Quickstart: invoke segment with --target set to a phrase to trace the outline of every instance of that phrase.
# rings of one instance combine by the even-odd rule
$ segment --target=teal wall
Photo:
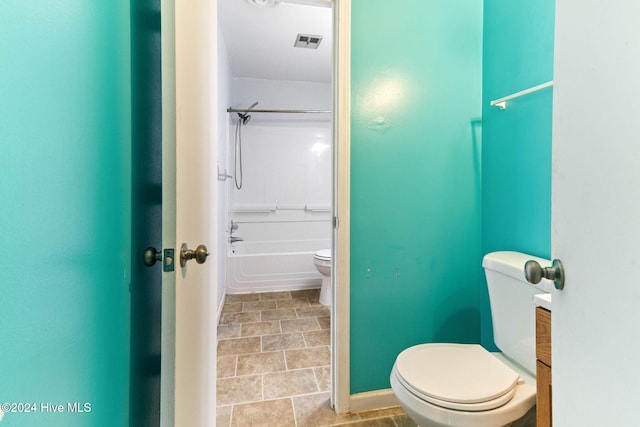
[[[509,0],[484,0],[483,62],[482,209],[482,254],[498,250],[514,250],[544,257],[550,257],[551,197],[551,141],[552,87],[509,102],[506,110],[489,106],[490,101],[553,79],[553,45],[555,5],[554,0],[541,0],[534,2],[516,2]],[[487,289],[484,285],[482,292],[482,343],[490,349],[494,348]]]
[[[131,115],[130,76],[129,2],[72,0],[4,0],[0,2],[0,160],[0,336],[2,340],[0,355],[0,402],[36,403],[36,414],[6,413],[1,426],[122,426],[128,424],[129,336],[130,188]],[[69,414],[67,402],[91,403],[91,413]],[[42,412],[41,403],[64,404],[64,413]]]
[[[483,285],[480,247],[480,145],[482,14],[482,0],[468,0],[453,3],[446,0],[404,0],[400,3],[383,0],[352,0],[351,235],[351,345],[351,393],[389,388],[389,375],[396,355],[408,346],[426,342],[480,342],[480,292]]]

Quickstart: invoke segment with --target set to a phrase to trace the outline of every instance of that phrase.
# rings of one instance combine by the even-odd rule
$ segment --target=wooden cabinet
[[[537,405],[536,409],[537,427],[548,427],[552,426],[552,405],[551,401],[552,393],[551,342],[551,312],[541,307],[536,307],[536,346],[537,370],[536,374],[537,380]]]

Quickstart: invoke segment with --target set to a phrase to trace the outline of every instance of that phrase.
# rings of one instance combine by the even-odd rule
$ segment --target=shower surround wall
[[[218,126],[216,140],[218,164],[216,166],[217,172],[224,175],[228,173],[228,167],[227,163],[229,144],[229,131],[231,127],[230,115],[225,111],[231,104],[232,80],[232,72],[223,32],[218,26],[218,80],[217,84],[218,94],[217,119]],[[218,313],[221,313],[226,291],[226,260],[228,228],[228,193],[230,189],[227,181],[218,179],[216,182],[217,186],[217,223],[216,227],[219,238],[216,244],[217,281]]]
[[[332,153],[330,114],[290,114],[252,113],[252,119],[242,129],[243,186],[241,190],[236,189],[232,180],[228,180],[229,206],[227,238],[231,221],[239,227],[232,234],[244,240],[227,246],[226,294],[297,289],[320,286],[321,277],[313,263],[313,252],[331,247],[331,211]],[[312,109],[329,110],[331,103],[331,88],[329,83],[291,82],[254,79],[233,79],[233,107],[245,108],[257,101],[256,109]],[[229,132],[228,169],[230,174],[234,174],[234,140],[236,117],[232,114]]]

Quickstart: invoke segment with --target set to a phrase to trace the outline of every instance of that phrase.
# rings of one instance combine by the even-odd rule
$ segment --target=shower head
[[[243,123],[241,124],[246,125],[249,121],[251,119],[251,115],[247,113],[252,109],[257,105],[258,105],[258,102],[255,102],[250,106],[244,114],[242,113],[237,113],[239,117],[239,120]]]

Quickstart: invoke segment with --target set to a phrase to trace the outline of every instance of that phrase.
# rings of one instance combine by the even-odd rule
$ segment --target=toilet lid
[[[397,358],[394,370],[399,381],[414,394],[423,399],[447,408],[474,411],[481,411],[493,409],[505,404],[512,398],[520,379],[519,375],[479,345],[471,344],[424,344],[408,348],[401,353]]]
[[[318,251],[314,254],[314,256],[315,258],[325,260],[331,260],[331,249],[323,249]]]

